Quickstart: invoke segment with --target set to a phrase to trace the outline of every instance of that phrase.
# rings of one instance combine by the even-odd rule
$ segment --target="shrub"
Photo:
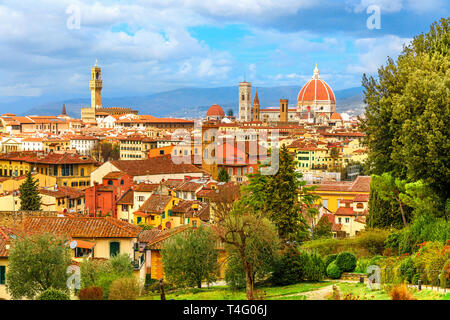
[[[400,230],[394,230],[389,233],[384,242],[385,249],[386,248],[388,248],[398,250],[399,246],[400,239],[402,234],[402,231]]]
[[[359,257],[367,257],[376,254],[382,254],[384,247],[384,243],[389,231],[380,229],[365,230],[353,238],[337,239],[321,239],[304,242],[301,247],[302,249],[310,251],[316,251],[322,256],[333,254],[338,254],[347,251],[352,251]]]
[[[398,249],[399,253],[413,253],[417,251],[420,243],[433,241],[434,242],[438,242],[444,245],[450,234],[450,221],[446,221],[443,219],[439,219],[426,215],[421,215],[416,218],[413,223],[406,228],[402,230],[399,240],[399,245]]]
[[[326,271],[325,264],[322,258],[317,253],[313,252],[309,256],[308,264],[307,264],[305,272],[304,280],[313,281],[321,281],[326,275]]]
[[[330,265],[329,264],[336,260],[337,256],[337,254],[332,254],[327,256],[326,256],[324,260],[325,264],[325,268],[326,268]]]
[[[49,288],[41,293],[37,299],[38,300],[70,300],[70,299],[69,295],[64,292],[53,288]]]
[[[329,278],[334,279],[339,279],[341,276],[342,272],[338,265],[337,266],[336,261],[334,261],[327,267],[326,272]]]
[[[139,295],[139,284],[135,276],[130,278],[122,278],[114,280],[111,285],[109,289],[109,300],[136,300]]]
[[[272,273],[271,282],[276,285],[287,285],[297,283],[307,278],[306,271],[310,263],[309,260],[310,259],[308,253],[304,252],[300,252],[295,248],[288,247],[285,252],[279,259],[275,264],[274,272]]]
[[[417,300],[410,292],[407,287],[406,284],[403,283],[398,285],[392,287],[392,288],[389,293],[392,300]]]
[[[326,270],[324,262],[320,255],[314,252],[310,253],[303,251],[299,251],[295,248],[288,248],[275,264],[275,267],[271,277],[271,282],[275,285],[287,285],[297,283],[301,281],[321,281],[326,275]]]
[[[401,264],[399,270],[399,274],[402,280],[406,280],[410,283],[413,283],[413,278],[416,273],[416,270],[414,266],[414,261],[411,257],[407,257]]]
[[[78,295],[80,300],[102,300],[103,298],[103,291],[101,287],[92,286],[87,288],[81,289]]]
[[[368,265],[379,265],[379,261],[383,258],[383,256],[377,255],[375,256],[373,256],[370,260],[370,264]]]
[[[355,270],[356,264],[356,256],[353,254],[349,252],[342,252],[337,256],[336,261],[335,261],[338,267],[344,272],[351,272]]]
[[[367,258],[360,258],[359,260],[358,258],[356,265],[355,272],[360,273],[366,273],[367,269],[371,264],[371,259]]]
[[[420,279],[425,283],[436,285],[438,284],[439,275],[446,262],[449,257],[448,252],[446,252],[443,244],[439,242],[429,242],[421,244],[419,251],[415,255],[415,266],[417,270],[420,275]]]
[[[103,294],[103,299],[106,300],[108,300],[110,287],[115,280],[119,278],[118,277],[116,274],[109,273],[105,273],[107,274],[101,274],[99,277],[97,282],[98,286],[102,288]]]

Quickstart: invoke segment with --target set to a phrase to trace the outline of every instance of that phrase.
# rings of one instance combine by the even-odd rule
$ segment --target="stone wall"
[[[2,226],[16,228],[20,227],[23,221],[26,217],[49,216],[57,216],[58,212],[46,211],[47,212],[41,211],[0,211],[0,226]]]

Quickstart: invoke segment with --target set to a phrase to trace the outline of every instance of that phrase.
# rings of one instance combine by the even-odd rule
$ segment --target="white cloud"
[[[445,0],[406,0],[409,9],[416,13],[420,13],[439,12],[444,6],[445,8]]]
[[[13,97],[11,96],[24,97],[36,97],[41,95],[43,91],[39,88],[29,87],[29,85],[27,84],[16,84],[18,85],[10,86],[0,87],[0,96]]]
[[[353,3],[354,9],[355,12],[358,13],[362,12],[366,12],[367,8],[372,5],[376,5],[380,7],[381,11],[381,13],[385,12],[390,13],[398,12],[403,9],[403,1],[401,0],[360,0],[359,3]],[[428,0],[423,0],[426,1]]]
[[[403,38],[393,35],[390,35],[378,38],[367,38],[357,39],[355,42],[355,46],[359,51],[357,64],[350,64],[347,68],[347,72],[360,74],[363,73],[374,74],[381,65],[384,65],[388,57],[396,58],[401,52],[404,44],[407,44],[412,40],[408,38]]]

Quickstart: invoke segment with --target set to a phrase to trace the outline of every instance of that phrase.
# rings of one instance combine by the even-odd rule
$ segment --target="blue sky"
[[[0,99],[5,101],[14,97],[51,97],[68,98],[89,96],[88,83],[90,68],[97,58],[103,70],[104,94],[110,96],[144,95],[184,87],[214,87],[235,85],[244,78],[257,86],[303,85],[312,75],[316,62],[322,77],[336,90],[360,85],[362,73],[375,74],[378,66],[386,61],[387,56],[395,57],[401,52],[403,44],[419,33],[427,32],[431,23],[450,14],[447,0],[323,0],[242,0],[238,2],[225,0],[140,0],[130,1],[46,0],[24,0],[20,1],[0,0]],[[380,7],[381,29],[367,29],[367,8],[372,5]]]

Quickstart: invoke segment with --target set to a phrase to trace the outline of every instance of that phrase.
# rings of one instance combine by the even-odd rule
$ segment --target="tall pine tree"
[[[315,198],[305,186],[306,182],[301,180],[303,175],[296,171],[296,163],[293,156],[289,153],[287,148],[284,146],[280,149],[279,160],[279,171],[274,175],[264,176],[259,173],[250,176],[250,184],[244,188],[252,194],[248,198],[251,203],[252,207],[260,211],[270,219],[277,227],[280,238],[286,241],[295,241],[307,231],[307,225],[302,213],[302,208],[303,204],[311,208]]]
[[[41,211],[41,198],[39,194],[39,188],[38,181],[33,179],[31,172],[27,172],[27,177],[24,183],[19,187],[21,204],[21,210],[28,211]]]

